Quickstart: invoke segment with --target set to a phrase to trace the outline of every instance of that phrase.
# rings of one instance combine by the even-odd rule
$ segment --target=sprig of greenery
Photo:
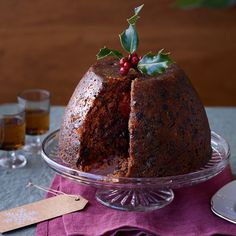
[[[131,17],[128,19],[127,20],[129,24],[134,25],[139,18],[140,18],[138,14],[139,14],[139,13],[142,9],[144,5],[143,3],[141,6],[135,8],[134,11],[135,14]]]
[[[135,25],[138,19],[139,18],[140,18],[138,14],[139,14],[144,5],[143,3],[142,5],[135,8],[134,11],[134,15],[128,19],[127,20],[129,24],[129,27],[123,32],[119,35],[121,44],[125,51],[132,53],[136,51],[138,47],[139,42],[138,33],[137,33]],[[116,50],[110,49],[106,47],[105,47],[101,49],[97,55],[97,58],[98,60],[108,56],[114,56],[120,59],[121,58],[123,57],[122,53]]]
[[[100,50],[96,56],[97,56],[97,60],[104,58],[108,56],[114,56],[118,58],[119,59],[121,59],[123,56],[123,54],[116,50],[107,48],[105,45],[101,50],[100,48]]]
[[[127,20],[129,24],[129,27],[119,35],[120,40],[121,44],[124,49],[125,50],[130,53],[134,53],[138,48],[139,43],[139,39],[138,34],[136,30],[136,26],[135,25],[138,19],[140,18],[138,14],[139,14],[142,9],[144,5],[143,3],[141,6],[135,8],[134,11],[135,14]]]
[[[140,71],[141,73],[146,74],[152,76],[163,73],[169,65],[173,63],[169,56],[169,53],[164,53],[162,48],[156,55],[155,55],[151,53],[146,54],[138,63],[136,69]],[[142,5],[135,8],[134,11],[134,15],[128,19],[127,20],[128,24],[129,24],[128,28],[119,35],[121,45],[125,51],[131,54],[132,54],[137,51],[139,44],[139,39],[138,34],[136,28],[136,23],[139,18],[139,14],[142,9],[144,5],[143,3]],[[119,51],[105,47],[101,49],[97,55],[97,60],[104,58],[108,56],[114,56],[120,59],[124,57],[123,56]]]
[[[169,58],[170,53],[163,53],[164,49],[161,49],[156,55],[149,53],[144,56],[143,57],[139,62],[137,66],[138,70],[145,74],[152,76],[163,73],[169,65],[173,63],[173,62],[170,57]]]
[[[134,53],[137,49],[139,44],[139,39],[138,34],[136,30],[136,28],[134,24],[130,24],[128,28],[129,29],[127,29],[119,35],[121,44],[124,50],[130,53]]]

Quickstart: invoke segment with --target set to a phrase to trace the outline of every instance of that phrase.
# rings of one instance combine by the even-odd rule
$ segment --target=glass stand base
[[[59,130],[55,131],[45,138],[42,144],[42,157],[52,170],[67,178],[78,182],[78,184],[83,184],[97,188],[96,197],[97,201],[106,206],[115,209],[127,211],[149,211],[159,209],[169,204],[174,199],[174,194],[172,190],[194,185],[208,180],[219,174],[228,165],[230,153],[229,147],[226,141],[220,136],[213,132],[211,134],[212,156],[205,166],[193,172],[175,176],[142,178],[117,177],[110,175],[97,173],[105,171],[95,167],[95,172],[82,172],[77,168],[68,164],[64,163],[58,154],[58,150]]]
[[[0,157],[0,168],[9,169],[13,169],[20,168],[25,166],[27,162],[27,160],[24,155],[19,154],[15,154],[14,157],[14,158],[8,156],[4,156]]]
[[[41,155],[42,145],[41,140],[41,136],[39,135],[26,135],[26,143],[24,147],[23,146],[23,151],[28,154],[31,155]]]
[[[23,151],[27,153],[28,154],[40,155],[41,153],[42,148],[41,144],[31,143],[32,144],[28,144],[23,147]]]
[[[157,189],[152,190],[142,189],[132,189],[128,190],[116,189],[111,190],[107,189],[98,189],[96,193],[96,199],[102,204],[111,208],[120,210],[129,211],[150,211],[154,210],[159,209],[171,203],[174,198],[174,194],[172,190],[167,188]]]

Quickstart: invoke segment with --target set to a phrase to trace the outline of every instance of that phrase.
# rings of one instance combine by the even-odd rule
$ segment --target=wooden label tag
[[[2,233],[16,229],[33,224],[50,219],[69,213],[81,210],[85,207],[88,201],[80,196],[76,195],[75,196],[69,195],[59,195],[54,197],[53,197],[42,200],[32,203],[11,209],[0,212],[0,233]]]

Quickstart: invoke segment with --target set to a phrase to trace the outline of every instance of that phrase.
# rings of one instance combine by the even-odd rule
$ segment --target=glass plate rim
[[[230,153],[230,149],[229,145],[226,140],[219,135],[213,131],[211,131],[211,137],[215,137],[215,138],[219,139],[224,147],[225,155],[223,159],[218,163],[214,166],[215,170],[214,174],[210,175],[211,168],[198,170],[196,171],[180,175],[173,176],[157,177],[146,177],[142,178],[124,177],[118,177],[95,174],[87,172],[80,171],[71,167],[67,167],[65,163],[60,164],[51,159],[47,154],[45,149],[47,142],[49,142],[55,137],[59,134],[59,129],[58,129],[48,135],[44,140],[42,144],[42,157],[50,167],[60,174],[78,181],[89,184],[89,183],[98,184],[98,185],[107,183],[108,185],[112,183],[123,184],[149,184],[164,185],[171,185],[174,180],[181,180],[190,179],[205,173],[202,177],[203,181],[205,176],[213,177],[222,171],[227,164],[229,160]],[[75,177],[72,173],[78,173]],[[61,169],[65,170],[66,172],[62,171]],[[192,179],[196,181],[198,180]]]

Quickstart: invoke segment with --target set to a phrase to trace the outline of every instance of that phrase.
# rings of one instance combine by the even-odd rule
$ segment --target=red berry
[[[132,57],[131,61],[132,65],[136,66],[138,64],[139,60],[138,56],[132,56]]]
[[[132,55],[132,57],[138,57],[137,53],[134,52]]]
[[[127,75],[128,71],[128,70],[123,67],[121,67],[120,70],[120,74],[124,76],[125,75]]]
[[[142,58],[142,56],[139,56],[139,60],[143,59]]]
[[[129,70],[131,66],[129,62],[125,62],[123,66],[126,70]]]
[[[128,62],[128,58],[126,57],[122,57],[124,58],[121,58],[119,62],[120,66],[124,66],[124,63],[127,62]]]

